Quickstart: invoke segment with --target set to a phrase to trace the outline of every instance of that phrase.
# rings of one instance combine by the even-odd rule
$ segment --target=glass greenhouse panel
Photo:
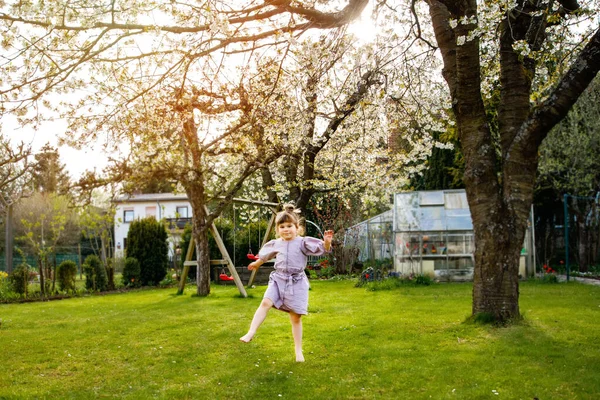
[[[420,230],[419,194],[417,191],[412,193],[400,193],[395,196],[396,226],[396,231],[416,231]]]
[[[474,239],[472,234],[448,234],[447,253],[450,255],[469,255],[473,253],[474,247]]]
[[[466,192],[462,191],[450,191],[444,193],[444,204],[447,209],[464,209],[468,210],[469,208],[467,199]]]
[[[472,218],[468,209],[446,209],[446,222],[447,230],[473,230]]]
[[[445,217],[445,210],[443,206],[430,206],[421,208],[420,230],[425,231],[442,231],[446,230]]]
[[[426,191],[428,192],[419,192],[420,198],[420,206],[440,205],[443,206],[444,204],[444,191],[430,191],[432,192]]]
[[[444,235],[438,234],[434,234],[430,235],[422,235],[422,250],[421,254],[425,255],[429,255],[436,256],[446,254],[446,245]]]

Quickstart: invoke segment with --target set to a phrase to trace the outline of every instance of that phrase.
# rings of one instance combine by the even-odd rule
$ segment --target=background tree
[[[31,151],[31,147],[26,145],[22,142],[15,147],[4,136],[4,134],[0,133],[0,211],[1,219],[0,226],[5,235],[0,235],[0,246],[4,254],[6,268],[8,273],[12,272],[14,235],[14,204],[24,197],[30,194],[32,190],[30,186],[32,165],[30,161]]]
[[[34,190],[43,193],[54,193],[65,196],[69,195],[70,183],[70,178],[65,169],[65,164],[61,163],[58,150],[46,143],[40,151],[35,154],[35,162],[32,171],[32,181]]]
[[[92,205],[86,205],[80,210],[79,221],[82,237],[87,240],[93,251],[102,261],[104,266],[107,266],[107,260],[112,258],[114,243],[114,220],[115,210],[114,206],[105,208]]]
[[[15,220],[18,221],[16,228],[17,242],[24,247],[26,253],[34,256],[39,270],[42,295],[47,295],[49,291],[53,292],[55,288],[56,252],[58,246],[72,245],[78,241],[79,236],[76,213],[70,208],[68,199],[57,195],[37,193],[21,201],[15,211]]]
[[[163,180],[160,176],[151,176],[148,180],[143,182],[133,183],[124,182],[123,187],[123,192],[128,193],[140,193],[144,194],[159,193],[168,193],[173,192],[176,188],[176,182],[171,182],[167,180]]]
[[[600,114],[600,80],[597,76],[581,96],[563,121],[554,128],[546,138],[540,148],[540,161],[537,181],[536,204],[536,214],[540,223],[535,227],[542,244],[540,254],[545,255],[544,262],[548,264],[553,256],[562,257],[562,254],[554,254],[550,251],[556,248],[551,237],[564,214],[562,201],[565,193],[575,197],[567,199],[570,214],[574,217],[568,224],[576,228],[571,232],[571,237],[576,245],[572,254],[576,254],[580,271],[587,271],[588,267],[598,262],[599,252],[599,242],[598,205],[594,200],[600,190]]]
[[[27,193],[31,193],[31,187],[29,184],[33,167],[31,160],[31,147],[21,143],[15,146],[0,132],[0,211],[4,214],[8,206],[14,204]]]

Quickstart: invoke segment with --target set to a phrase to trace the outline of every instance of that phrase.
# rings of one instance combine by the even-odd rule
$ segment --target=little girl
[[[292,205],[284,205],[284,211],[277,214],[276,219],[277,234],[281,238],[270,241],[263,246],[258,254],[259,259],[249,264],[248,269],[253,270],[257,269],[265,262],[275,257],[275,270],[270,275],[268,286],[263,299],[254,316],[247,334],[239,338],[243,342],[250,342],[272,307],[289,313],[294,341],[296,358],[296,362],[305,362],[302,350],[302,325],[301,316],[307,314],[309,284],[304,270],[306,266],[308,255],[320,255],[330,251],[333,234],[332,230],[324,231],[324,241],[315,238],[298,236],[299,219]]]

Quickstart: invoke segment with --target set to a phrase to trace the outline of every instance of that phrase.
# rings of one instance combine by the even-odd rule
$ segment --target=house
[[[146,194],[127,195],[121,196],[113,200],[116,206],[114,225],[115,237],[115,249],[114,253],[116,257],[124,257],[127,246],[126,240],[130,225],[130,223],[138,219],[153,217],[159,220],[165,220],[170,234],[169,239],[169,258],[173,256],[177,244],[180,240],[182,231],[186,224],[191,224],[192,220],[192,210],[186,194],[160,193]]]

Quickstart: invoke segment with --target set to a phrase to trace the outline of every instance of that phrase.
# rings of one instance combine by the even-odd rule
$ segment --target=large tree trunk
[[[472,209],[472,215],[475,231],[475,261],[472,312],[474,316],[480,315],[489,316],[495,321],[506,321],[520,318],[518,276],[519,260],[524,236],[524,229],[515,229],[515,225],[510,218],[502,218],[503,213],[496,211],[491,215],[497,215],[496,221],[490,221],[490,214],[479,212],[477,208]],[[502,209],[499,207],[492,207],[496,210]],[[523,232],[519,235],[516,231]]]
[[[500,103],[497,109],[499,131],[492,135],[482,98],[479,38],[470,35],[477,26],[477,1],[427,0],[436,38],[444,64],[443,75],[449,88],[461,146],[465,161],[464,180],[475,233],[475,264],[473,298],[473,315],[486,314],[501,322],[519,318],[518,265],[533,194],[538,148],[545,136],[565,115],[600,69],[600,31],[596,32],[546,100],[533,108],[530,101],[532,79],[535,75],[535,62],[516,53],[512,46],[516,41],[525,40],[533,50],[538,50],[545,39],[546,18],[544,13],[536,12],[546,4],[518,1],[514,5],[515,9],[507,12],[500,27]],[[450,21],[461,21],[454,25]],[[494,135],[500,138],[494,142]]]
[[[208,241],[207,230],[198,230],[201,228],[195,223],[194,237],[195,239],[197,259],[197,273],[196,277],[197,285],[197,296],[206,296],[210,294],[210,261]]]
[[[206,296],[210,294],[210,258],[208,240],[208,231],[209,223],[207,223],[207,217],[204,199],[204,189],[202,185],[197,183],[190,183],[188,188],[188,197],[191,203],[193,219],[193,229],[192,234],[194,238],[196,248],[197,264],[197,272],[196,276],[197,286],[197,296]]]

